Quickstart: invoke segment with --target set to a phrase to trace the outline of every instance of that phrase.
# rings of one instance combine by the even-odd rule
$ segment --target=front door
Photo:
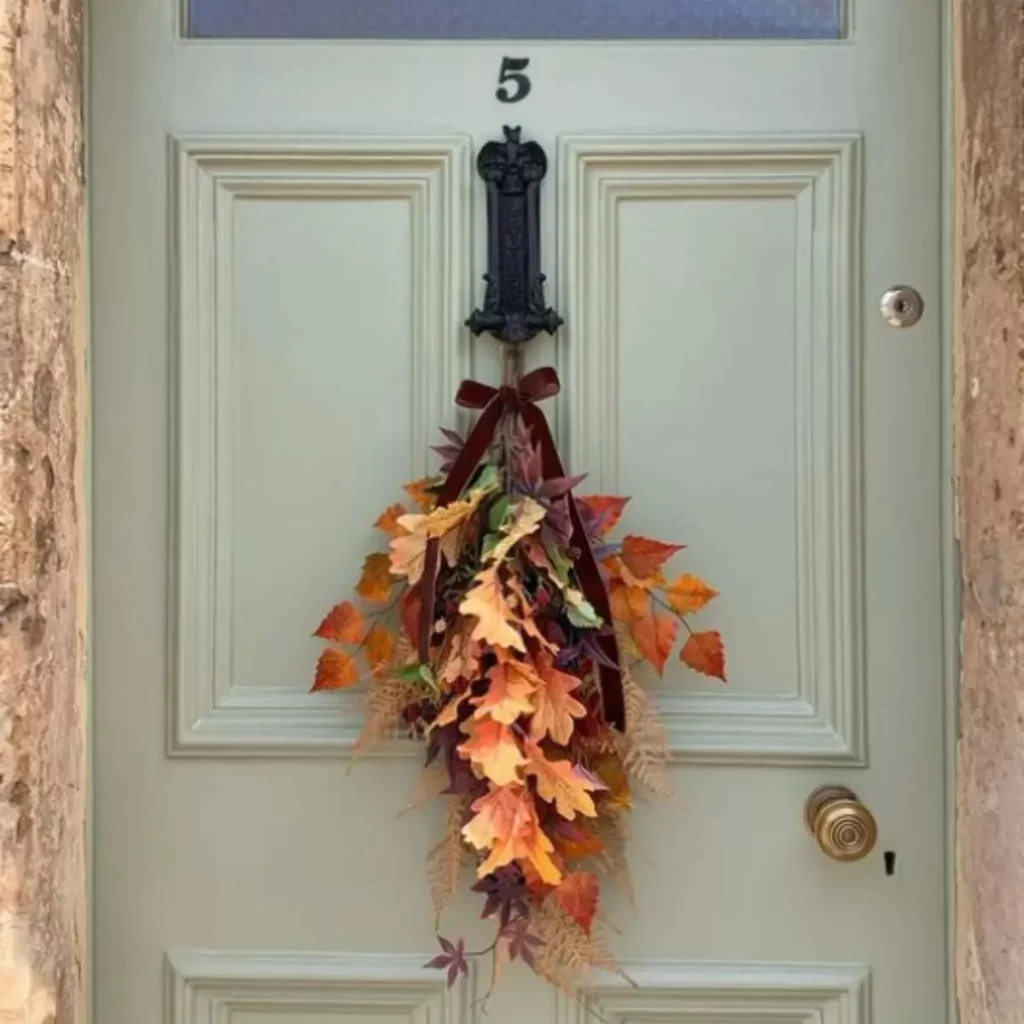
[[[436,427],[456,424],[453,396],[462,376],[499,380],[498,346],[461,326],[481,298],[487,224],[474,156],[509,123],[548,152],[541,217],[548,297],[567,322],[556,338],[534,341],[527,363],[556,363],[565,387],[551,416],[571,472],[590,472],[582,491],[631,495],[628,531],[689,545],[685,565],[722,593],[701,619],[728,640],[727,686],[673,667],[647,683],[668,730],[675,797],[637,806],[630,849],[636,904],[610,896],[613,948],[638,987],[606,978],[583,1008],[560,998],[516,963],[502,977],[487,1009],[494,1023],[647,1020],[763,1024],[940,1024],[946,1008],[940,521],[940,5],[928,0],[814,0],[567,3],[97,0],[90,5],[94,442],[95,999],[100,1024],[331,1024],[466,1023],[487,973],[446,990],[443,973],[422,967],[437,949],[423,861],[441,825],[439,803],[400,816],[420,768],[414,743],[347,768],[360,712],[352,696],[307,692],[320,646],[310,635],[326,609],[349,594],[380,509],[401,497],[400,484],[435,468]],[[830,858],[803,822],[806,798],[823,784],[849,787],[878,823],[876,848],[856,863]],[[468,880],[441,930],[475,941],[487,933]],[[879,296],[902,283],[925,298],[919,323],[907,298],[880,317]]]

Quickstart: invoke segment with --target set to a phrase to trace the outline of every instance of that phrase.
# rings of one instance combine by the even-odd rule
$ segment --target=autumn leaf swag
[[[630,535],[612,540],[628,498],[574,495],[583,478],[565,475],[539,402],[559,391],[555,370],[545,367],[500,390],[464,381],[456,401],[481,412],[467,438],[445,429],[440,475],[404,485],[411,507],[399,502],[384,511],[375,524],[389,539],[389,550],[368,555],[355,591],[362,606],[344,600],[326,615],[315,634],[327,643],[316,668],[314,691],[346,689],[367,679],[365,723],[357,754],[401,732],[425,743],[426,770],[413,802],[438,795],[448,802],[444,835],[427,856],[431,894],[438,920],[471,862],[485,918],[495,920],[494,942],[480,952],[467,952],[464,942],[439,937],[441,951],[431,963],[455,982],[473,956],[491,955],[495,972],[504,961],[520,959],[553,984],[573,992],[589,983],[592,970],[618,970],[602,936],[601,887],[606,879],[630,889],[625,857],[626,822],[637,791],[667,792],[665,736],[631,669],[644,661],[660,675],[677,643],[682,662],[700,674],[725,679],[724,649],[718,632],[693,630],[688,620],[717,595],[696,575],[666,576],[664,567],[682,546]]]

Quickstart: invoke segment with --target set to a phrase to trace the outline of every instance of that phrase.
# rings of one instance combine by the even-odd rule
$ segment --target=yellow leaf
[[[357,592],[370,603],[382,603],[387,600],[394,582],[389,569],[390,560],[386,553],[375,553],[370,555],[365,559],[361,576],[356,588]]]
[[[360,677],[358,669],[351,656],[345,653],[329,648],[322,653],[317,666],[313,691],[345,689],[358,683]]]
[[[479,767],[486,777],[499,786],[515,782],[519,779],[519,768],[526,763],[512,731],[507,725],[488,719],[471,723],[469,739],[458,747],[458,752],[466,757]]]
[[[603,785],[589,778],[577,769],[568,761],[548,761],[538,744],[527,741],[526,746],[527,759],[525,773],[535,777],[538,795],[544,800],[555,805],[557,811],[564,819],[573,820],[578,812],[587,817],[597,817],[597,811],[589,792],[604,789]]]
[[[427,540],[425,535],[420,529],[394,538],[390,544],[389,572],[397,577],[406,577],[410,586],[414,586],[423,575]],[[411,515],[402,517],[402,520],[424,520],[425,516]]]
[[[510,726],[522,715],[532,713],[535,709],[530,697],[536,688],[532,682],[522,674],[514,672],[508,663],[498,663],[486,674],[490,684],[486,693],[472,700],[477,709],[472,717],[479,719],[488,716],[495,721]]]
[[[364,626],[362,615],[350,601],[344,601],[333,608],[323,620],[314,635],[323,639],[342,643],[355,644],[359,642]]]
[[[386,629],[376,623],[370,630],[365,639],[364,643],[367,662],[374,674],[378,674],[386,669],[390,663],[394,649],[394,638]]]
[[[450,699],[427,729],[428,734],[436,728],[441,728],[457,721],[460,707],[472,694],[471,689],[467,687],[462,693]]]
[[[682,616],[698,612],[717,596],[718,592],[708,586],[704,581],[697,577],[689,574],[680,576],[665,587],[665,593],[670,605],[675,612]]]
[[[426,517],[422,524],[422,528],[428,538],[441,538],[464,523],[478,508],[484,496],[489,492],[485,489],[481,488],[471,492],[470,496],[435,509]],[[407,516],[398,521],[403,525],[407,525],[404,520],[412,518]]]
[[[486,558],[487,562],[499,564],[505,559],[514,546],[526,537],[537,531],[546,514],[546,510],[531,497],[525,497],[517,505],[509,522],[503,529],[504,536]]]
[[[480,644],[472,639],[468,628],[462,626],[451,637],[445,662],[438,672],[438,679],[452,686],[460,680],[475,681],[480,675],[480,659],[481,649]]]
[[[467,842],[478,850],[489,850],[491,855],[477,868],[478,877],[482,878],[515,861],[525,861],[532,865],[543,880],[553,886],[561,881],[561,872],[550,856],[554,848],[551,841],[540,827],[532,794],[524,787],[517,784],[491,790],[472,804],[474,816],[464,828],[462,833]]]
[[[503,593],[496,566],[481,571],[475,578],[475,586],[466,594],[459,607],[460,614],[476,617],[478,621],[472,632],[472,639],[497,647],[503,647],[525,653],[525,645],[520,633],[510,624],[513,616]]]

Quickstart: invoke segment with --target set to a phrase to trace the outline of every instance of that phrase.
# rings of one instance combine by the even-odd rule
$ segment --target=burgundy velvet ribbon
[[[524,375],[516,386],[492,387],[473,380],[463,380],[455,401],[462,408],[482,410],[448,475],[438,497],[438,506],[448,505],[459,497],[492,443],[498,424],[506,412],[518,412],[532,432],[533,439],[540,449],[544,479],[564,477],[565,472],[546,418],[536,403],[555,396],[560,392],[560,383],[554,367],[543,367]],[[612,617],[607,591],[584,528],[577,504],[570,491],[567,498],[572,528],[571,543],[577,554],[574,564],[582,592],[606,625],[606,629],[596,636],[595,642],[610,664],[597,665],[605,721],[622,732],[625,727],[625,706],[618,648],[612,629]],[[420,661],[427,661],[433,625],[436,582],[439,569],[439,541],[431,540],[427,545],[421,588],[422,603],[419,636]]]

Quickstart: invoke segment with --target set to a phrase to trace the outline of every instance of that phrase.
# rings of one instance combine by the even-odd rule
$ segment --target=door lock
[[[879,307],[882,318],[891,326],[897,328],[908,328],[918,323],[924,313],[924,300],[915,288],[905,285],[898,285],[887,289],[882,295]]]

